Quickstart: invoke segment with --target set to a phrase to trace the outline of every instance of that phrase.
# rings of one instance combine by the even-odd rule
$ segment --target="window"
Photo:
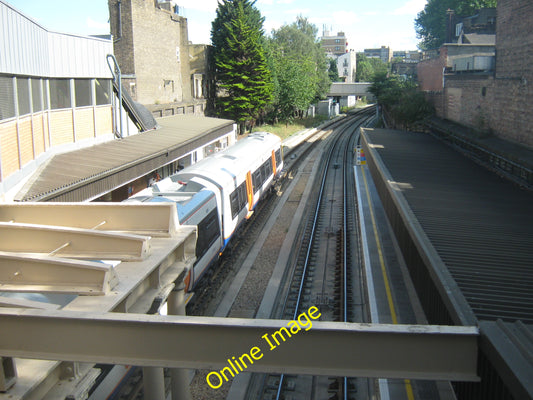
[[[238,213],[239,211],[239,206],[238,191],[237,189],[231,193],[230,196],[230,202],[232,215],[232,219],[234,219]]]
[[[211,143],[203,148],[204,157],[206,157],[213,154],[217,152],[216,147],[216,143]]]
[[[0,93],[3,93],[0,96],[0,120],[15,117],[15,108],[14,89],[13,78],[5,76],[0,76]]]
[[[33,109],[33,113],[38,112],[43,110],[42,103],[42,81],[39,79],[31,79],[32,101]]]
[[[108,79],[95,79],[96,99],[96,105],[104,105],[111,104],[111,81]]]
[[[275,153],[276,165],[278,166],[280,165],[282,160],[281,157],[281,152],[278,148],[278,151],[277,149]]]
[[[48,80],[43,80],[42,83],[42,92],[44,104],[42,105],[44,106],[43,108],[44,110],[48,110],[50,108],[49,105],[49,84]]]
[[[255,193],[261,188],[266,180],[273,174],[272,163],[271,159],[269,157],[252,175],[253,189]]]
[[[262,168],[262,181],[261,186],[272,174],[272,164],[271,159],[269,159],[262,165],[261,170]]]
[[[89,106],[93,104],[92,99],[92,87],[90,79],[75,79],[75,107]]]
[[[240,185],[231,193],[230,198],[231,207],[232,215],[233,220],[244,207],[245,207],[247,199],[246,196],[246,186],[244,182]]]
[[[262,185],[261,178],[261,168],[259,168],[252,174],[253,192],[256,193]]]
[[[28,114],[31,112],[30,102],[29,85],[29,78],[17,78],[17,86],[18,108],[18,115],[20,116]]]
[[[196,247],[196,256],[198,260],[206,253],[209,248],[216,240],[220,235],[220,230],[218,217],[217,208],[214,208],[197,226],[198,231],[198,235]]]
[[[71,100],[70,79],[50,79],[49,83],[50,87],[50,96],[51,108],[54,109],[71,108]]]

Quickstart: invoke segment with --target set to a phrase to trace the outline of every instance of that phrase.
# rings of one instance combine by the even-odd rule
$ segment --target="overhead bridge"
[[[337,82],[332,83],[329,91],[327,94],[328,97],[337,97],[356,96],[358,97],[371,96],[371,93],[367,90],[371,87],[372,83],[366,82],[351,83]]]
[[[246,367],[248,372],[281,372],[294,374],[469,381],[478,381],[476,368],[478,329],[473,327],[428,326],[318,322],[313,322],[313,328],[289,335],[283,328],[291,321],[252,319],[147,315],[93,312],[89,313],[58,310],[29,310],[3,309],[0,314],[3,337],[0,343],[0,354],[15,357],[88,362],[176,368],[222,369],[228,365],[228,359],[237,358],[257,346],[255,361]],[[274,349],[264,338],[269,337]],[[57,337],[65,337],[57,342]]]
[[[254,351],[255,361],[244,368],[251,372],[271,372],[464,381],[477,381],[479,331],[475,326],[385,325],[312,321],[308,329],[287,329],[291,321],[195,317],[184,317],[184,294],[179,282],[195,260],[196,227],[177,226],[175,204],[136,205],[119,203],[25,203],[0,205],[0,224],[9,239],[0,241],[0,365],[0,399],[47,398],[36,393],[37,388],[49,387],[48,398],[65,398],[81,386],[92,387],[98,374],[93,364],[114,364],[143,366],[145,389],[152,399],[165,399],[162,367],[171,368],[173,394],[187,390],[185,368],[200,368],[218,371],[228,367],[228,361]],[[31,291],[43,296],[53,293],[70,293],[73,297],[60,306],[30,299],[12,298],[5,293]],[[104,256],[121,261],[117,266],[95,261]],[[161,305],[168,303],[168,316],[157,315]]]

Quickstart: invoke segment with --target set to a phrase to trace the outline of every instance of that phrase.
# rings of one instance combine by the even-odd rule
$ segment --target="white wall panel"
[[[1,51],[0,62],[0,72],[9,73],[15,73],[23,75],[42,75],[46,76],[48,66],[46,62],[47,46],[45,38],[47,34],[46,30],[30,19],[26,17],[7,4],[0,2],[0,12],[2,24],[0,32],[0,47]]]
[[[74,78],[78,77],[99,78],[111,78],[105,56],[113,52],[113,46],[110,40],[51,32],[47,30],[6,3],[0,0],[0,73],[46,77],[57,77]]]

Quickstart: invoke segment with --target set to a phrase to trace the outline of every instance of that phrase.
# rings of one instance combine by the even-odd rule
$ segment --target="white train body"
[[[179,222],[183,225],[198,225],[198,236],[196,248],[196,262],[186,279],[189,290],[195,285],[208,267],[221,254],[239,225],[251,215],[257,203],[279,175],[283,167],[281,148],[281,140],[275,135],[264,132],[256,132],[239,141],[234,145],[202,160],[157,183],[128,200],[146,202],[169,201],[176,202]]]

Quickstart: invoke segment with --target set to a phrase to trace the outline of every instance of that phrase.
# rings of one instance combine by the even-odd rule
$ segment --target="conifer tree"
[[[253,123],[271,100],[272,96],[272,87],[270,71],[267,66],[263,46],[264,40],[262,26],[264,19],[254,6],[255,2],[247,0],[222,0],[217,9],[217,16],[213,22],[211,35],[214,48],[213,57],[218,91],[217,102],[217,113],[221,116],[233,119],[238,122],[242,133],[247,122]]]

